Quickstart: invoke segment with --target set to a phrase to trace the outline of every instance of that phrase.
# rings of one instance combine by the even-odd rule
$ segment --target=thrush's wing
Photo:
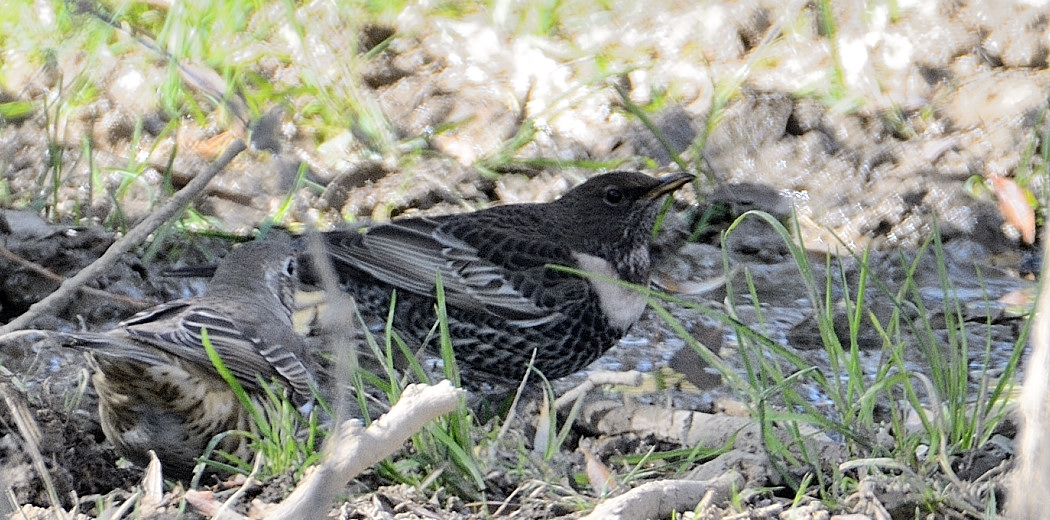
[[[121,323],[117,330],[130,337],[147,343],[154,347],[203,366],[213,366],[203,346],[203,330],[207,330],[209,341],[227,368],[245,386],[257,388],[257,374],[266,379],[276,376],[286,381],[298,395],[308,399],[312,397],[312,388],[316,385],[308,369],[296,353],[302,351],[300,340],[287,324],[273,323],[270,327],[263,317],[272,314],[260,306],[239,300],[224,299],[218,300],[197,298],[173,301],[141,312]],[[221,310],[223,305],[239,304],[246,315],[242,320],[233,319]]]
[[[434,296],[436,275],[440,273],[446,299],[451,306],[491,313],[522,326],[532,326],[564,318],[557,308],[571,299],[584,297],[586,281],[576,277],[562,276],[544,267],[550,261],[554,245],[535,240],[528,244],[507,244],[505,238],[514,234],[492,228],[485,232],[488,222],[477,219],[476,212],[471,220],[456,219],[456,216],[402,219],[374,227],[362,234],[343,234],[329,235],[330,252],[337,262],[343,262],[399,289],[427,296]],[[500,245],[513,246],[507,250],[501,250]],[[565,251],[565,263],[572,266]]]

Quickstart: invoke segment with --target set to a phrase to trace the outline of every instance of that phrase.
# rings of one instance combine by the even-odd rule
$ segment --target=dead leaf
[[[1007,223],[1019,230],[1023,241],[1028,244],[1033,244],[1035,239],[1035,216],[1033,207],[1029,202],[1028,190],[1022,187],[1012,179],[1003,177],[992,177],[988,179],[994,186],[1000,209]]]

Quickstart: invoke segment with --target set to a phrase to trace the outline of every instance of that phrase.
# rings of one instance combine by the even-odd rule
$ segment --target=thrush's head
[[[232,296],[245,294],[255,298],[266,298],[281,305],[289,314],[294,305],[294,297],[298,274],[297,256],[288,237],[284,236],[277,237],[243,244],[233,249],[223,260],[217,268],[207,290],[208,294],[224,296]]]
[[[584,249],[611,247],[625,252],[634,249],[640,244],[646,244],[661,204],[666,196],[692,180],[695,176],[685,173],[678,173],[658,178],[651,177],[638,172],[618,171],[594,177],[570,191],[552,204],[567,222],[570,237],[582,245],[589,244]],[[600,251],[586,251],[596,255]]]

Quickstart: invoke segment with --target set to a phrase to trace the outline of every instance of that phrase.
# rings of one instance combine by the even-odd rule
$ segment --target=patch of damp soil
[[[141,479],[140,471],[117,465],[118,458],[112,446],[106,442],[95,417],[77,408],[71,410],[64,408],[60,402],[35,403],[27,399],[11,384],[0,384],[7,406],[0,408],[0,422],[11,427],[4,429],[0,438],[0,482],[13,493],[17,503],[46,507],[54,505],[48,491],[47,480],[63,508],[90,507],[94,497],[110,494],[113,490],[129,489]],[[26,434],[35,438],[46,476],[41,475],[39,467],[27,447]],[[30,426],[25,434],[12,426],[20,421]],[[86,504],[74,504],[73,499],[86,499]]]

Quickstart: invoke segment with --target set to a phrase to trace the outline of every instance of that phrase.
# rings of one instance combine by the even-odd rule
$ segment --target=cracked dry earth
[[[669,148],[711,175],[677,200],[678,223],[660,245],[656,283],[700,305],[723,309],[727,286],[707,283],[725,276],[718,232],[732,216],[757,208],[782,218],[796,211],[804,242],[823,266],[823,253],[871,247],[875,275],[893,287],[904,281],[899,256],[911,259],[936,224],[942,234],[949,275],[964,298],[969,325],[991,325],[992,370],[1005,364],[1024,323],[1008,302],[1029,288],[1034,255],[1018,230],[1005,221],[994,197],[966,180],[1018,178],[1041,160],[1021,152],[1032,143],[1046,107],[1048,24],[1043,9],[1022,2],[901,4],[899,16],[833,3],[845,93],[833,96],[833,49],[821,32],[816,7],[765,1],[735,2],[624,4],[574,15],[551,37],[519,36],[483,13],[450,20],[409,5],[392,21],[346,32],[347,22],[321,2],[298,5],[295,14],[312,21],[310,46],[281,40],[239,43],[262,57],[252,68],[276,88],[295,85],[358,46],[369,53],[353,71],[325,69],[328,81],[360,85],[372,107],[386,117],[401,156],[378,156],[361,143],[356,128],[322,135],[304,115],[309,101],[292,95],[253,118],[239,106],[218,107],[206,100],[223,82],[192,67],[181,72],[209,111],[203,124],[192,118],[171,122],[156,96],[167,66],[150,48],[119,30],[111,37],[134,49],[116,59],[88,63],[78,50],[58,47],[46,67],[27,56],[5,53],[0,101],[26,100],[39,109],[0,128],[0,167],[11,207],[0,224],[5,254],[0,260],[0,319],[6,322],[55,289],[58,282],[28,266],[26,259],[67,278],[101,254],[114,238],[98,225],[136,221],[150,211],[167,180],[181,188],[235,137],[250,135],[252,145],[214,181],[194,209],[227,231],[245,233],[289,200],[288,219],[322,226],[344,220],[383,219],[403,214],[463,211],[499,203],[550,200],[591,174],[580,167],[537,167],[567,161],[610,161],[617,169],[676,170]],[[706,481],[735,469],[748,489],[775,489],[746,495],[742,517],[771,517],[789,509],[793,497],[777,494],[782,478],[765,460],[746,409],[666,323],[650,312],[594,369],[645,373],[640,386],[594,389],[564,450],[539,478],[524,479],[496,464],[487,477],[487,504],[469,503],[451,493],[387,485],[376,475],[361,476],[331,515],[342,518],[469,518],[490,515],[524,518],[582,517],[599,492],[573,479],[597,459],[621,476],[630,469],[610,462],[620,455],[733,442],[730,452],[698,463],[683,477]],[[19,505],[51,505],[16,425],[18,415],[32,417],[40,428],[39,449],[63,507],[94,513],[95,495],[130,496],[142,470],[121,466],[99,431],[91,398],[82,361],[74,354],[23,345],[2,350],[4,399],[0,425],[0,481]],[[209,262],[229,248],[222,239],[164,235],[156,247],[128,256],[92,286],[108,294],[85,294],[60,313],[32,324],[43,329],[104,328],[144,306],[200,291],[200,281],[165,278],[168,267]],[[748,269],[762,307],[738,307],[738,319],[755,326],[823,371],[831,371],[797,269],[781,239],[755,218],[739,226],[725,243],[731,265]],[[794,519],[853,513],[860,518],[913,518],[920,491],[898,480],[870,479],[843,510],[831,510],[807,496]],[[691,334],[742,372],[734,333],[683,304],[668,307]],[[999,441],[960,459],[958,473],[975,482],[1010,455],[1009,431]],[[57,125],[43,105],[74,77],[99,85],[94,101],[64,106]],[[721,86],[743,71],[748,75],[698,151],[691,146],[705,132]],[[919,262],[918,289],[935,309],[940,288],[936,262],[927,256]],[[723,208],[725,218],[693,242],[683,243],[686,226],[711,205]],[[252,487],[247,499],[278,501],[291,484],[281,479]],[[833,437],[817,435],[814,446],[831,465],[849,458]],[[634,104],[659,106],[650,116],[664,143],[633,116],[615,86]],[[963,518],[974,506],[963,492],[934,516]],[[719,518],[735,511],[724,499],[698,509],[698,517]],[[284,10],[263,6],[250,23],[280,23]],[[748,302],[742,269],[731,274],[733,296]],[[861,333],[862,356],[877,356],[880,339]],[[867,311],[877,317],[892,312],[891,304],[871,297]],[[55,183],[41,181],[58,153],[62,175]],[[533,426],[525,419],[513,438],[531,446]],[[535,131],[521,148],[505,144],[531,126]],[[96,30],[114,30],[82,13],[76,19]],[[859,268],[847,257],[840,272],[855,281]],[[134,183],[123,182],[130,162],[142,165]],[[171,492],[162,514],[174,514],[179,493]],[[1043,194],[1046,180],[1034,176],[1028,188]],[[561,392],[583,379],[578,375],[557,383]],[[209,483],[220,497],[233,492],[223,484]],[[105,194],[122,189],[119,209]],[[612,496],[624,492],[634,484],[613,485]],[[816,407],[828,400],[811,388]],[[93,142],[91,157],[84,154],[84,138]],[[307,183],[296,182],[303,163]]]

